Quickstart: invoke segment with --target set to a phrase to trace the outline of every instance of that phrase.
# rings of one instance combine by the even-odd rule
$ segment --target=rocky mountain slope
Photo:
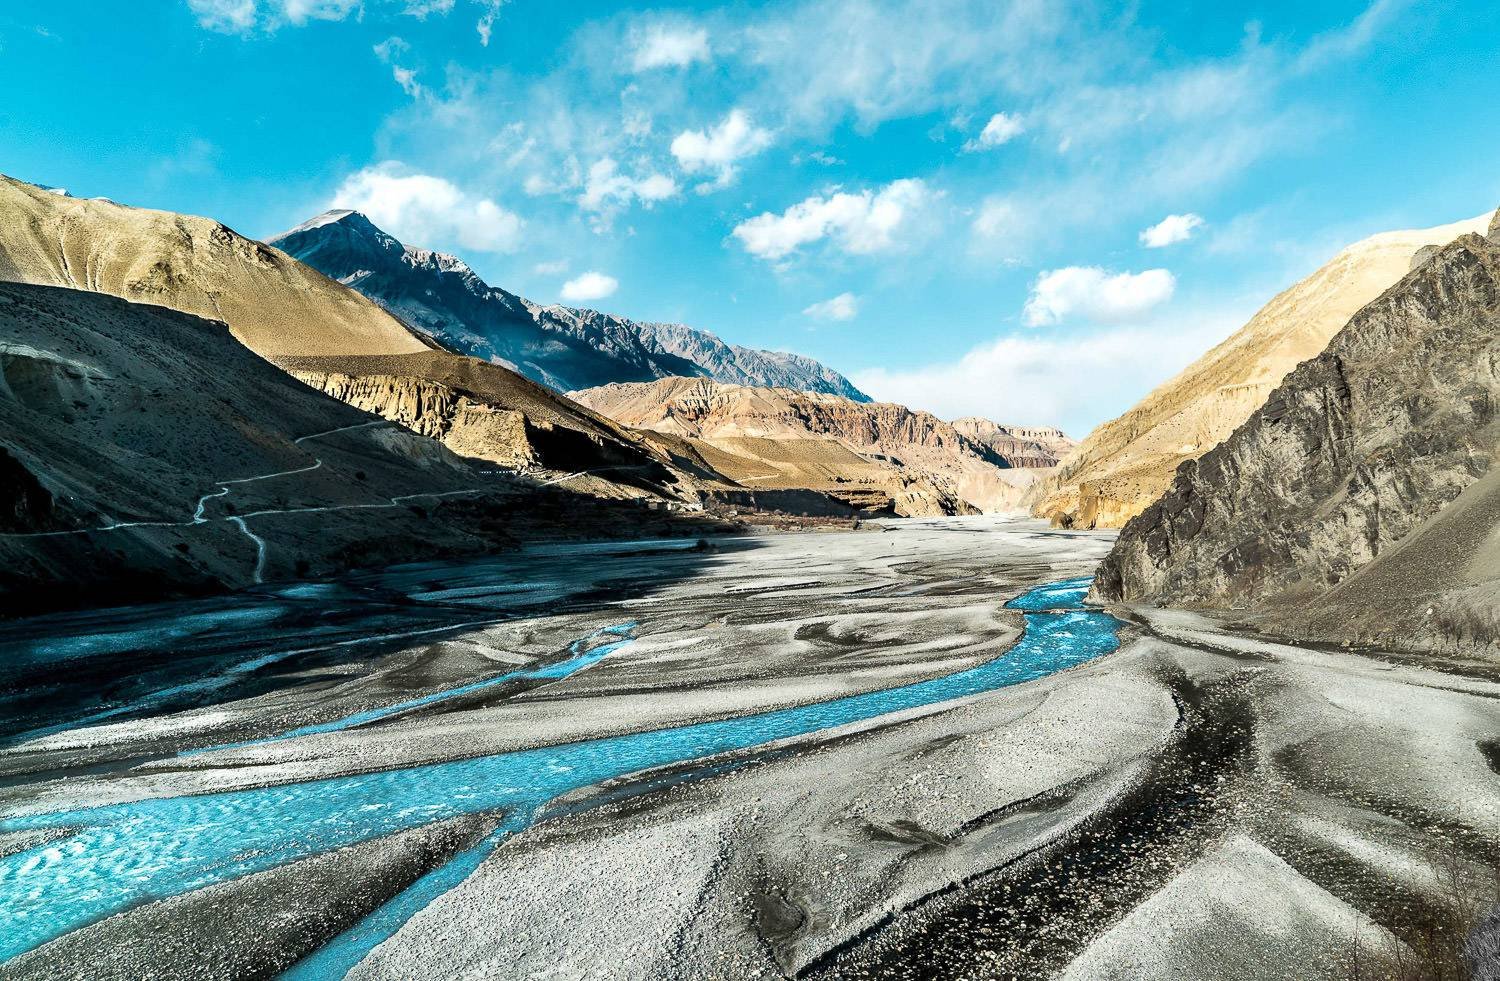
[[[264,356],[339,354],[401,354],[427,350],[429,346],[376,304],[276,250],[242,236],[210,219],[70,197],[0,175],[0,280],[90,290],[226,322],[237,339]]]
[[[1221,445],[1180,469],[1169,491],[1128,524],[1098,574],[1096,590],[1101,599],[1240,607],[1258,611],[1278,630],[1399,646],[1438,647],[1500,642],[1500,470],[1493,466],[1500,447],[1500,220],[1498,215],[1486,238],[1468,233],[1429,257],[1390,290],[1361,310],[1318,356],[1296,368],[1252,417]]]
[[[715,383],[706,379],[670,378],[642,384],[617,384],[571,393],[577,401],[620,423],[688,439],[718,469],[746,485],[850,491],[860,488],[887,494],[900,501],[900,514],[952,513],[954,506],[989,511],[1012,510],[1035,474],[1036,461],[1056,461],[1040,444],[1019,440],[1020,451],[1013,457],[929,414],[888,403],[858,403],[835,395]]]
[[[1348,247],[1312,275],[1278,295],[1238,331],[1122,415],[1091,432],[1053,475],[1038,484],[1028,501],[1034,514],[1068,527],[1119,527],[1166,491],[1180,462],[1196,459],[1222,441],[1264,403],[1268,395],[1297,364],[1318,354],[1352,315],[1404,276],[1421,250],[1445,245],[1461,234],[1484,231],[1491,217],[1487,216],[1438,228],[1379,234]]]
[[[427,439],[316,392],[252,353],[220,322],[85,291],[0,282],[0,615],[87,603],[98,605],[187,594],[423,557],[489,551],[533,535],[636,531],[653,519],[649,512],[609,510],[585,497],[536,490],[531,483],[487,472]]]
[[[859,401],[869,401],[847,379],[815,361],[797,355],[756,350],[728,344],[712,334],[676,324],[641,323],[592,310],[539,305],[482,281],[463,261],[451,255],[404,245],[355,211],[329,211],[271,240],[273,245],[365,295],[452,350],[507,366],[558,391],[673,376],[707,377],[726,382],[787,387],[838,394]]]

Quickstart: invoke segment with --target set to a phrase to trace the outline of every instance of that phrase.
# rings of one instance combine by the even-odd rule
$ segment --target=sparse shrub
[[[1500,974],[1500,963],[1477,964],[1475,960],[1498,954],[1494,936],[1476,943],[1481,922],[1494,918],[1500,898],[1500,869],[1478,867],[1450,841],[1432,849],[1429,858],[1436,893],[1424,909],[1409,910],[1402,922],[1387,924],[1398,943],[1371,943],[1356,932],[1350,943],[1343,976],[1348,981],[1488,981]],[[1500,924],[1488,925],[1491,933],[1500,930]]]

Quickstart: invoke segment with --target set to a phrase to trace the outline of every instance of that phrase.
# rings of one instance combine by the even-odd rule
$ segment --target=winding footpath
[[[311,472],[320,469],[325,462],[316,456],[312,465],[246,477],[214,481],[216,489],[198,498],[192,517],[186,521],[148,521],[114,522],[97,527],[44,532],[0,533],[0,537],[24,539],[103,533],[133,528],[171,528],[190,527],[217,521],[232,523],[255,545],[257,557],[253,572],[253,583],[263,584],[268,555],[269,543],[250,529],[246,519],[272,515],[317,513],[353,510],[374,510],[398,508],[413,500],[464,496],[484,493],[486,489],[478,488],[441,492],[426,492],[387,498],[387,503],[348,504],[293,508],[266,509],[216,518],[206,517],[208,501],[229,495],[233,487]],[[378,426],[395,426],[390,421],[381,419],[319,432],[295,438],[292,443],[299,446],[308,441],[344,432]]]

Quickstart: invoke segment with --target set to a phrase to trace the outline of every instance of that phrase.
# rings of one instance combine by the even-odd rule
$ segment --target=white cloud
[[[1175,277],[1166,269],[1152,269],[1137,273],[1112,274],[1098,267],[1068,267],[1046,272],[1038,277],[1025,304],[1023,318],[1028,326],[1056,324],[1076,314],[1092,321],[1117,321],[1139,315],[1170,299],[1175,290]]]
[[[858,298],[848,291],[827,300],[812,304],[803,310],[803,314],[814,319],[836,321],[847,321],[852,319],[858,314]]]
[[[1160,248],[1189,239],[1195,230],[1204,224],[1202,217],[1193,213],[1169,215],[1157,224],[1140,232],[1139,241],[1148,248]]]
[[[382,62],[389,64],[398,56],[410,50],[410,44],[398,36],[392,36],[372,47],[373,51]]]
[[[538,263],[533,266],[533,272],[540,276],[555,276],[566,272],[570,265],[570,261],[565,258]]]
[[[583,189],[577,200],[580,207],[597,215],[596,230],[604,228],[618,211],[637,200],[649,207],[656,202],[676,196],[679,192],[678,184],[671,178],[659,173],[651,173],[644,177],[632,177],[620,172],[617,162],[609,157],[595,162],[589,169]],[[532,184],[528,180],[528,193],[532,190]]]
[[[342,20],[362,9],[363,0],[188,0],[188,5],[203,28],[226,33],[247,33],[258,27],[271,30],[285,23],[300,26],[311,20]]]
[[[767,260],[783,259],[803,245],[827,238],[834,240],[844,251],[854,254],[865,254],[896,248],[900,243],[899,234],[905,226],[911,225],[937,196],[919,179],[904,179],[895,181],[876,192],[865,190],[859,193],[837,192],[826,197],[812,196],[789,208],[780,215],[768,212],[742,222],[732,232],[748,253]]]
[[[684,171],[691,173],[711,171],[718,173],[715,186],[724,187],[734,179],[736,161],[759,152],[771,144],[772,136],[769,131],[756,127],[748,115],[738,108],[730,111],[718,125],[707,131],[697,130],[681,132],[671,143],[670,150]]]
[[[663,67],[684,67],[699,61],[708,62],[711,57],[706,29],[658,24],[646,28],[637,39],[633,59],[633,69],[637,72]]]
[[[1082,335],[1006,336],[979,345],[955,360],[901,369],[877,368],[849,373],[852,381],[875,398],[930,411],[946,419],[975,414],[1013,425],[1058,425],[1077,439],[1106,418],[1124,411],[1157,385],[1166,380],[1228,334],[1238,320],[1211,314],[1183,321],[1193,326],[1128,327]]]
[[[188,6],[204,28],[225,33],[248,34],[256,29],[272,31],[287,24],[301,26],[313,20],[339,21],[351,17],[362,18],[367,0],[187,0]],[[406,0],[401,13],[421,19],[434,15],[447,15],[455,9],[456,0]],[[494,23],[507,0],[471,0],[482,12],[475,26],[482,44],[488,45]]]
[[[424,89],[416,80],[416,71],[395,64],[392,68],[393,78],[396,82],[408,96],[415,98],[423,94]]]
[[[588,271],[564,283],[561,290],[561,295],[564,300],[572,302],[592,301],[608,297],[616,292],[619,284],[615,278],[595,271]]]
[[[1003,145],[1024,132],[1025,126],[1020,117],[1001,112],[993,115],[986,124],[977,138],[967,142],[963,149],[967,152],[991,149]]]
[[[396,63],[396,59],[411,49],[410,45],[400,36],[393,36],[373,46],[373,50],[378,59],[392,67],[392,77],[408,96],[416,98],[424,94],[426,90],[416,80],[416,70],[408,68]]]
[[[413,172],[398,162],[388,161],[356,172],[345,179],[329,205],[361,211],[376,224],[411,245],[426,246],[452,242],[465,249],[494,252],[513,252],[519,247],[523,220],[489,198],[472,196],[443,178]]]
[[[476,30],[479,36],[481,45],[487,47],[491,40],[494,22],[498,19],[500,10],[508,0],[474,0],[484,10],[476,24]]]
[[[189,7],[196,16],[200,25],[207,29],[229,33],[239,33],[248,31],[254,27],[259,13],[256,0],[188,0]]]
[[[422,19],[434,14],[445,15],[451,12],[455,4],[455,0],[408,0],[402,12],[407,15]]]

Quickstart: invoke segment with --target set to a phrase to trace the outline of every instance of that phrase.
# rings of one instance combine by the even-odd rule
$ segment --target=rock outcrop
[[[1119,527],[1166,491],[1179,464],[1197,458],[1221,442],[1265,402],[1268,395],[1297,364],[1318,354],[1356,312],[1413,269],[1426,246],[1444,246],[1463,233],[1483,232],[1491,219],[1486,216],[1433,229],[1379,234],[1346,248],[1321,269],[1271,300],[1246,325],[1121,416],[1096,428],[1027,498],[1032,513],[1065,527]]]
[[[696,476],[713,483],[717,474],[670,467],[667,455],[656,451],[636,434],[502,367],[450,354],[429,352],[415,355],[370,357],[285,359],[280,364],[305,383],[347,403],[441,442],[457,454],[518,470],[585,471],[600,478],[595,487],[605,482],[634,489],[633,494],[699,503],[704,488],[695,485]]]
[[[828,489],[861,485],[887,488],[902,514],[954,513],[969,509],[996,512],[1013,510],[1035,474],[1035,461],[1056,459],[1032,440],[1017,440],[1020,451],[1013,459],[984,440],[970,437],[935,416],[890,403],[859,403],[836,395],[724,384],[693,378],[670,378],[644,384],[616,384],[570,394],[580,403],[625,425],[691,439],[715,468],[742,483],[764,486]]]
[[[1236,607],[1260,612],[1277,630],[1400,646],[1429,647],[1500,640],[1494,602],[1500,595],[1500,469],[1493,467],[1500,447],[1500,239],[1466,233],[1355,315],[1321,354],[1295,369],[1251,417],[1218,447],[1180,467],[1167,493],[1127,524],[1096,580],[1096,596],[1109,600]]]
[[[953,420],[952,426],[960,434],[989,447],[1006,459],[1011,467],[1054,468],[1078,444],[1059,429],[1052,427],[1024,427],[1003,425],[981,417],[966,417]]]
[[[593,310],[534,303],[483,281],[459,257],[405,245],[357,212],[338,210],[323,214],[271,240],[273,244],[329,276],[361,292],[451,350],[510,367],[529,378],[560,391],[673,376],[706,377],[725,382],[786,387],[837,394],[860,402],[869,400],[845,378],[814,360],[792,354],[757,350],[725,343],[713,334],[677,324],[643,323]]]

